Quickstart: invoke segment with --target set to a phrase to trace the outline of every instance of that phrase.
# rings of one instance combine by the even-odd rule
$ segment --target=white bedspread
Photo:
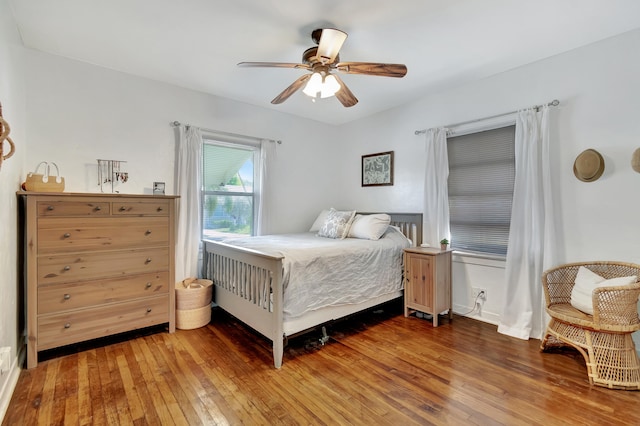
[[[234,239],[225,241],[225,243],[258,250],[271,255],[283,255],[284,319],[296,318],[310,311],[325,307],[359,303],[372,298],[395,292],[402,288],[402,258],[403,248],[409,247],[410,243],[402,233],[391,227],[378,241],[350,238],[341,240],[319,237],[312,233],[272,235]]]

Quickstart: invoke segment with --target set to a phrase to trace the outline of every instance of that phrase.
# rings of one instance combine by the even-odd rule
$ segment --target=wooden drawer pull
[[[69,323],[65,323],[64,326],[65,329],[67,329],[71,327],[71,324]]]
[[[68,300],[72,297],[71,296],[70,294],[64,294],[63,298],[65,299],[63,300]]]
[[[159,212],[163,211],[163,208],[162,207],[158,207],[157,210]]]
[[[119,211],[125,211],[126,209],[126,207],[122,206],[119,208]]]
[[[54,210],[54,206],[50,205],[47,207],[48,212],[49,211],[53,211]]]
[[[146,310],[147,314],[148,313],[152,312],[152,308],[148,307]]]
[[[150,288],[152,285],[152,283],[151,282],[147,282],[145,286],[146,288]]]
[[[69,238],[71,236],[70,233],[66,233],[62,236],[65,238]]]
[[[101,209],[101,206],[96,206],[94,210],[97,211],[101,211],[102,207]]]
[[[145,262],[145,264],[151,263],[152,259],[151,258],[147,258]]]
[[[146,230],[145,233],[145,235],[149,235],[153,232],[150,230]]]
[[[63,269],[64,271],[68,271],[72,268],[68,265],[67,265],[66,266],[65,265]]]

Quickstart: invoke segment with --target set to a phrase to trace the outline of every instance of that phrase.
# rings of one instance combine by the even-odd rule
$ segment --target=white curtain
[[[176,166],[176,181],[177,195],[179,195],[177,213],[176,258],[175,264],[176,282],[188,277],[199,277],[198,262],[199,250],[201,238],[201,222],[200,193],[202,185],[201,179],[202,173],[202,136],[200,130],[193,126],[180,125]]]
[[[439,241],[444,238],[450,239],[448,189],[447,181],[449,172],[446,140],[447,128],[434,128],[426,131],[426,157],[424,191],[424,241],[434,247],[439,247]]]
[[[268,233],[268,227],[269,221],[268,212],[271,210],[266,206],[270,199],[269,188],[268,174],[271,169],[271,163],[275,160],[276,146],[276,142],[265,139],[261,141],[260,149],[259,176],[256,200],[257,206],[257,214],[256,235],[263,235]]]
[[[553,235],[555,231],[549,148],[549,108],[545,106],[538,112],[534,109],[520,111],[516,118],[515,151],[515,181],[506,266],[506,290],[503,310],[498,329],[500,333],[521,339],[540,338],[544,327],[544,316],[541,277],[543,271],[552,265],[548,264],[554,257]]]

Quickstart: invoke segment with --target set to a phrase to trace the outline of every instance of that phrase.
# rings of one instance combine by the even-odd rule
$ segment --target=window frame
[[[251,231],[249,235],[254,237],[256,234],[258,215],[260,210],[258,204],[262,200],[258,193],[261,186],[260,177],[261,147],[259,143],[244,141],[228,140],[225,138],[212,135],[203,134],[202,139],[202,178],[200,192],[200,206],[202,221],[201,219],[200,234],[202,239],[206,239],[217,240],[230,237],[222,237],[218,238],[210,237],[204,235],[205,225],[204,214],[206,196],[232,196],[247,197],[251,198],[252,212]],[[213,191],[205,189],[205,159],[204,150],[206,145],[212,145],[238,149],[243,149],[252,152],[253,162],[253,183],[251,192],[223,191]],[[249,236],[246,234],[236,234],[240,237]]]

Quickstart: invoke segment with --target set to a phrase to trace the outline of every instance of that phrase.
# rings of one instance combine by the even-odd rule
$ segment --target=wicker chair
[[[640,277],[640,265],[627,263],[595,261],[594,262],[566,264],[543,272],[542,281],[546,302],[546,310],[551,318],[541,345],[541,350],[568,345],[575,347],[583,356],[586,362],[590,383],[614,389],[640,390],[640,363],[631,334],[640,329],[640,321],[637,304],[640,293],[640,281],[629,286],[596,288],[593,292],[593,315],[588,315],[571,306],[571,294],[579,267],[583,266],[606,279],[636,275]]]

